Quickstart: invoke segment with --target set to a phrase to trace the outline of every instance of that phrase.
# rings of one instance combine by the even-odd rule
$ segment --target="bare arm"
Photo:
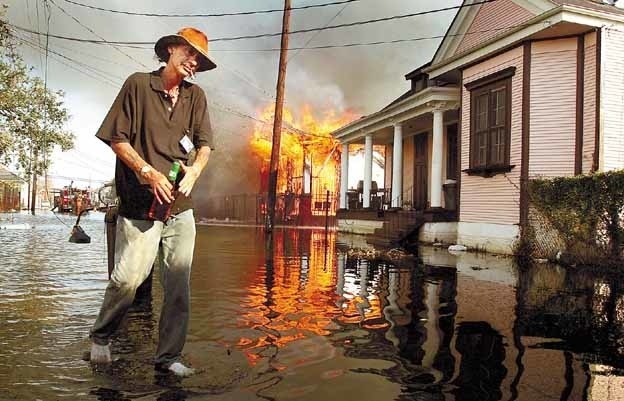
[[[141,168],[148,165],[132,147],[129,143],[123,142],[115,143],[114,141],[111,145],[112,150],[123,163],[145,179],[149,183],[154,194],[161,204],[163,200],[171,203],[174,199],[171,192],[173,188],[172,185],[164,175],[152,167],[147,174],[141,174]]]
[[[208,161],[211,150],[209,146],[202,146],[197,150],[197,155],[195,161],[192,166],[186,166],[182,165],[182,168],[185,174],[185,175],[180,184],[179,190],[186,196],[189,196],[191,192],[196,181],[205,167]]]

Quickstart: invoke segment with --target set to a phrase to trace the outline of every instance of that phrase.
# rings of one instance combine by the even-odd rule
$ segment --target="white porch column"
[[[402,191],[403,171],[402,173],[403,163],[402,158],[403,152],[402,127],[401,123],[394,124],[393,154],[392,165],[392,192],[391,190],[392,207],[400,208],[402,204]]]
[[[363,194],[363,208],[370,208],[370,202],[372,182],[372,171],[373,149],[373,141],[372,134],[365,135],[365,148],[364,171]]]
[[[438,208],[442,207],[442,190],[443,186],[442,177],[442,164],[444,148],[443,147],[443,115],[444,111],[441,107],[433,111],[433,129],[432,152],[431,190],[430,206],[433,208]]]
[[[348,162],[349,154],[349,143],[342,143],[341,165],[341,169],[340,192],[340,209],[348,209],[347,190],[348,192],[348,170],[349,160]]]

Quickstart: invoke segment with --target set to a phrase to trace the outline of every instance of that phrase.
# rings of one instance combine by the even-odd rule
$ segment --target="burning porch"
[[[283,113],[280,154],[278,171],[275,222],[280,225],[299,226],[335,227],[339,185],[341,149],[338,142],[329,134],[334,130],[354,119],[353,115],[345,113],[339,115],[332,111],[318,112],[305,105],[301,110],[294,111],[285,107]],[[263,225],[268,215],[269,172],[272,142],[272,127],[274,104],[269,104],[259,113],[253,126],[248,145],[250,164],[257,175],[257,191],[250,193],[232,194],[209,198],[207,206],[210,212],[209,219],[233,223]]]

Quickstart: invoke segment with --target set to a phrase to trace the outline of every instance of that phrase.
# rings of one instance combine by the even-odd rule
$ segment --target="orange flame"
[[[288,108],[284,108],[278,172],[277,193],[309,193],[329,191],[333,193],[338,192],[340,152],[339,142],[331,136],[332,132],[356,118],[354,114],[347,112],[340,116],[334,111],[325,111],[321,118],[316,118],[309,106],[304,106],[296,118],[294,113]],[[260,113],[259,122],[255,124],[251,145],[252,152],[260,158],[264,175],[268,176],[268,170],[271,156],[273,119],[275,104],[269,104]],[[303,188],[309,184],[303,179],[306,174],[310,174],[313,184],[313,188]],[[261,188],[262,193],[267,188]]]

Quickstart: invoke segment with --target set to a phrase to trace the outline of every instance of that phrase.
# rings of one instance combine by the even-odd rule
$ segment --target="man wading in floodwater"
[[[91,331],[92,346],[90,358],[93,363],[111,363],[110,339],[133,301],[137,287],[147,278],[158,253],[160,262],[161,280],[164,290],[164,298],[159,325],[159,341],[155,362],[157,370],[174,373],[179,376],[193,375],[194,370],[183,365],[179,360],[185,342],[189,317],[190,288],[189,283],[195,238],[195,224],[190,196],[191,190],[208,160],[212,144],[212,133],[205,94],[201,88],[183,80],[199,72],[217,67],[208,57],[208,40],[204,33],[193,28],[183,28],[175,35],[164,36],[155,44],[155,54],[166,66],[151,73],[135,73],[127,79],[104,120],[96,136],[109,145],[117,156],[115,182],[120,201],[116,235],[115,263],[99,315]],[[171,216],[164,221],[149,220],[148,213],[155,197],[159,203],[172,202]],[[174,190],[166,175],[175,160],[182,163],[178,191]],[[191,153],[196,153],[194,162],[187,167]]]

